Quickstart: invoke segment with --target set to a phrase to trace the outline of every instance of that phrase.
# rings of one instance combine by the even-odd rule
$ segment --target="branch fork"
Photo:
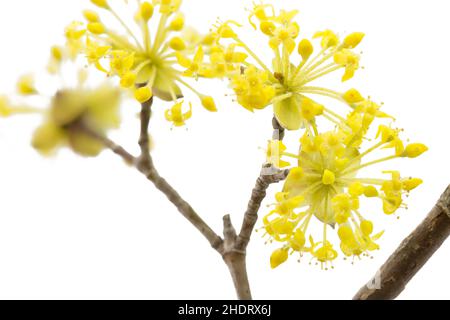
[[[214,250],[220,254],[229,270],[239,299],[244,300],[251,300],[252,298],[246,266],[246,251],[256,224],[258,220],[258,212],[271,184],[279,183],[287,178],[290,170],[281,170],[269,164],[264,165],[253,190],[247,207],[239,234],[232,224],[230,215],[226,215],[223,219],[223,238],[216,234],[191,206],[156,170],[150,151],[148,129],[151,116],[151,110],[153,99],[142,104],[141,116],[141,127],[139,141],[141,152],[139,157],[134,156],[115,142],[91,129],[81,122],[74,123],[69,129],[74,130],[80,130],[96,139],[130,165],[135,167],[139,171],[161,191],[178,210],[206,239]],[[450,185],[426,218],[409,237],[405,239],[396,251],[380,269],[372,282],[361,289],[353,299],[357,300],[382,299],[394,299],[403,291],[407,284],[450,235]],[[274,118],[273,123],[274,132],[272,138],[276,140],[283,140],[285,131]]]

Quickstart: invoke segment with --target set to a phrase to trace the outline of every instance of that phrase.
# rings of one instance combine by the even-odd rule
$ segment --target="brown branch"
[[[134,166],[139,171],[146,176],[146,178],[152,182],[157,189],[161,191],[178,210],[193,226],[197,228],[200,232],[208,241],[212,247],[220,253],[222,252],[223,242],[222,238],[215,233],[202,219],[196,212],[179,194],[164,178],[162,178],[154,166],[152,158],[150,154],[136,158],[123,148],[108,138],[92,130],[82,123],[78,123],[71,126],[71,130],[80,130],[99,141],[107,148],[108,148],[123,159],[129,164]]]
[[[276,118],[275,116],[272,121],[273,128],[274,130],[272,139],[274,140],[278,140],[282,141],[284,138],[285,134],[285,130],[280,124]]]
[[[267,194],[267,190],[271,184],[276,184],[286,179],[289,173],[289,170],[281,170],[276,168],[270,164],[263,165],[263,167],[259,177],[258,177],[246,210],[240,232],[236,242],[236,250],[245,251],[248,245],[256,223],[258,219],[258,213],[262,203]],[[274,116],[272,123],[273,127],[273,134],[272,138],[275,140],[284,140],[285,130],[279,123]]]
[[[244,300],[252,299],[246,266],[246,251],[252,233],[258,218],[258,212],[265,197],[267,190],[270,185],[284,180],[290,171],[280,170],[271,165],[264,166],[253,190],[239,235],[237,235],[229,216],[224,216],[224,239],[217,235],[208,225],[165,179],[161,177],[155,167],[149,148],[149,141],[148,130],[151,114],[152,100],[142,105],[140,117],[141,121],[139,144],[142,154],[137,158],[108,138],[91,130],[81,123],[76,124],[76,129],[80,130],[101,142],[108,148],[121,157],[129,164],[134,166],[152,182],[157,189],[161,191],[178,210],[193,226],[197,228],[210,244],[222,257],[229,269],[239,299]],[[274,131],[273,138],[281,140],[284,136],[284,129],[274,120]]]
[[[116,143],[105,136],[96,132],[96,131],[92,130],[81,122],[76,122],[70,126],[69,130],[79,130],[102,143],[105,147],[109,149],[114,153],[122,158],[127,164],[131,165],[135,165],[137,159],[130,153],[121,146]]]
[[[421,224],[405,239],[394,253],[380,269],[378,273],[370,283],[361,288],[354,298],[354,300],[382,300],[395,299],[405,288],[407,284],[441,246],[450,234],[450,185],[435,206]]]
[[[150,120],[152,113],[153,97],[148,101],[141,104],[140,123],[141,123],[140,127],[140,131],[139,144],[141,150],[141,154],[140,156],[142,161],[148,161],[148,155],[150,155],[150,149],[149,130],[149,126]]]
[[[252,296],[246,266],[246,251],[255,226],[258,220],[258,213],[262,203],[266,196],[270,185],[285,180],[289,172],[288,170],[280,170],[269,164],[263,166],[259,177],[258,177],[246,210],[239,235],[238,236],[231,222],[230,216],[224,216],[224,232],[225,240],[224,251],[222,256],[230,271],[239,299],[244,300],[251,300]],[[272,139],[283,140],[285,131],[274,117],[273,124],[274,131]]]
[[[141,164],[139,171],[145,175],[149,181],[151,181],[158,190],[161,191],[178,210],[193,226],[197,228],[200,232],[208,241],[213,248],[220,253],[222,252],[223,242],[222,238],[217,235],[197,213],[188,202],[184,200],[174,188],[163,178],[160,175],[154,166],[151,156],[149,156],[149,161],[144,165]]]
[[[258,213],[262,203],[266,196],[268,188],[272,184],[278,183],[285,180],[289,173],[289,170],[281,170],[277,169],[271,165],[264,165],[261,173],[257,180],[247,207],[241,229],[236,244],[236,248],[244,252],[248,245],[255,226],[258,219]]]
[[[149,141],[149,133],[148,131],[150,120],[152,113],[151,109],[153,102],[153,97],[148,101],[141,104],[140,120],[141,120],[139,143],[141,151],[141,154],[137,162],[137,169],[146,176],[148,180],[152,182],[156,188],[164,194],[168,199],[189,222],[200,231],[214,249],[220,252],[223,245],[223,241],[196,212],[188,202],[183,199],[180,195],[159,173],[156,169],[150,152]]]
[[[239,300],[250,300],[252,299],[248,277],[246,270],[246,256],[245,252],[240,251],[235,248],[235,243],[237,235],[235,229],[232,224],[230,215],[226,215],[223,220],[224,222],[224,251],[222,256],[225,262],[229,269]]]

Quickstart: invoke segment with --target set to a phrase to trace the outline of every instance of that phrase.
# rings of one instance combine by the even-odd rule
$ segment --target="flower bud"
[[[151,88],[150,88],[146,86],[135,90],[134,95],[135,98],[138,102],[143,103],[148,102],[146,101],[150,100],[153,95]]]
[[[107,1],[108,0],[91,0],[91,4],[92,3],[98,7],[101,8],[105,9],[109,9],[109,5]]]
[[[284,249],[277,249],[279,250],[275,250],[271,256],[270,260],[271,268],[274,269],[288,260],[288,250]]]

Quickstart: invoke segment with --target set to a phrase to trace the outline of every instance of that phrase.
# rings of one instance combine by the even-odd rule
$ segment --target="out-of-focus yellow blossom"
[[[188,89],[199,97],[199,102],[209,111],[217,111],[214,101],[209,97],[204,101],[205,95],[199,92],[183,79],[184,76],[205,76],[198,72],[199,66],[203,64],[204,54],[202,45],[204,38],[185,26],[184,15],[180,12],[181,0],[170,0],[138,1],[135,9],[135,20],[141,32],[137,33],[133,28],[132,24],[122,18],[114,8],[112,1],[92,1],[93,5],[111,15],[121,27],[121,31],[116,31],[112,25],[104,23],[100,14],[94,10],[86,10],[82,13],[87,23],[73,22],[66,30],[68,56],[84,55],[90,64],[111,77],[118,77],[122,88],[132,91],[132,95],[141,103],[145,102],[151,99],[153,95],[165,101],[171,101],[176,105],[183,96],[181,87]],[[189,67],[190,71],[184,71],[179,66]]]
[[[315,45],[310,40],[300,38],[300,26],[294,20],[298,12],[282,10],[278,12],[269,4],[255,4],[250,14],[249,19],[250,24],[267,38],[267,42],[273,53],[273,58],[267,62],[259,56],[257,51],[251,49],[239,36],[236,30],[239,24],[233,21],[219,22],[210,36],[211,42],[211,60],[209,64],[196,64],[195,69],[201,74],[211,77],[225,77],[229,78],[238,103],[248,110],[263,109],[272,104],[278,122],[287,129],[296,130],[305,127],[314,127],[316,117],[322,116],[336,124],[340,122],[339,114],[314,101],[309,95],[320,95],[335,99],[352,107],[343,97],[343,93],[313,84],[316,80],[339,70],[343,71],[342,81],[346,81],[352,78],[360,66],[358,53],[353,51],[360,43],[364,37],[363,33],[358,32],[352,33],[343,39],[339,38],[332,30],[327,30],[315,33],[313,38],[319,40],[320,47]],[[235,51],[239,48],[238,55],[228,55],[228,59],[222,58],[229,47]]]
[[[118,127],[120,123],[119,111],[120,99],[120,91],[110,85],[105,84],[94,89],[81,87],[59,90],[52,100],[48,111],[45,116],[45,121],[35,132],[32,140],[32,144],[34,148],[44,155],[51,155],[60,147],[67,145],[75,152],[83,156],[90,157],[96,156],[104,149],[104,145],[96,139],[84,133],[78,126],[83,125],[101,135],[106,134],[106,131]]]
[[[121,98],[120,90],[111,85],[106,83],[95,88],[91,88],[86,85],[88,75],[86,69],[81,69],[78,75],[78,85],[62,88],[56,91],[50,101],[47,109],[31,107],[25,104],[12,104],[7,97],[0,97],[0,116],[6,117],[15,114],[32,113],[42,115],[44,120],[34,133],[32,140],[32,146],[43,155],[52,155],[60,147],[67,146],[80,155],[90,157],[97,156],[105,147],[99,140],[87,134],[80,127],[86,128],[100,136],[106,134],[108,130],[119,127],[120,123],[119,109]],[[38,95],[43,101],[47,96],[39,93],[34,88],[34,82],[30,76],[26,76],[19,79],[18,84],[18,91],[23,100],[32,93]]]
[[[419,143],[405,144],[399,137],[400,131],[384,125],[380,125],[376,138],[367,149],[362,146],[370,126],[379,111],[378,107],[371,105],[364,105],[361,112],[354,111],[333,131],[322,133],[307,130],[301,140],[301,151],[297,153],[289,153],[280,141],[271,141],[267,156],[273,162],[279,162],[282,157],[292,159],[298,162],[297,166],[292,168],[281,193],[277,194],[275,207],[263,220],[266,233],[274,241],[283,243],[283,247],[275,251],[271,258],[271,267],[276,267],[287,260],[288,256],[296,251],[301,255],[308,253],[325,268],[339,256],[333,244],[333,238],[340,240],[340,251],[346,256],[362,256],[380,248],[376,242],[383,233],[375,233],[373,223],[364,217],[360,209],[360,202],[364,199],[378,199],[383,212],[387,215],[392,215],[400,208],[405,207],[404,197],[421,184],[423,180],[416,178],[402,177],[398,171],[382,171],[384,177],[378,178],[365,177],[362,172],[366,168],[398,158],[416,158],[428,150],[426,146]],[[314,242],[317,237],[311,234],[310,227],[314,220],[322,224],[323,232],[319,242]],[[347,95],[348,99],[357,104],[360,99],[355,91]],[[389,154],[377,158],[376,152]],[[337,236],[332,236],[331,231],[337,231]]]

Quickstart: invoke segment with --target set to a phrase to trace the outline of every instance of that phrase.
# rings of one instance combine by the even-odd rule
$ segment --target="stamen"
[[[351,169],[352,170],[343,170],[345,171],[341,173],[343,174],[347,174],[352,173],[359,170],[369,166],[374,165],[380,163],[398,158],[398,156],[396,155],[392,155],[394,156],[391,156],[376,160],[359,166]]]
[[[326,75],[342,68],[344,68],[344,66],[338,65],[335,66],[327,70],[313,76],[306,77],[301,83],[303,85],[307,83],[311,82],[317,79]]]
[[[131,30],[127,25],[114,10],[110,7],[109,6],[109,10],[111,13],[118,21],[124,28],[129,35],[133,38],[137,45],[142,51],[143,49],[139,41],[136,36],[135,36]]]
[[[264,63],[249,47],[242,41],[238,38],[236,38],[235,41],[239,44],[255,59],[259,65],[273,77],[272,71],[267,67]]]
[[[162,41],[164,38],[167,29],[165,25],[167,21],[168,17],[166,14],[162,14],[160,18],[160,19],[155,37],[154,42],[153,48],[152,50],[152,54],[156,54],[158,51],[162,43]]]

